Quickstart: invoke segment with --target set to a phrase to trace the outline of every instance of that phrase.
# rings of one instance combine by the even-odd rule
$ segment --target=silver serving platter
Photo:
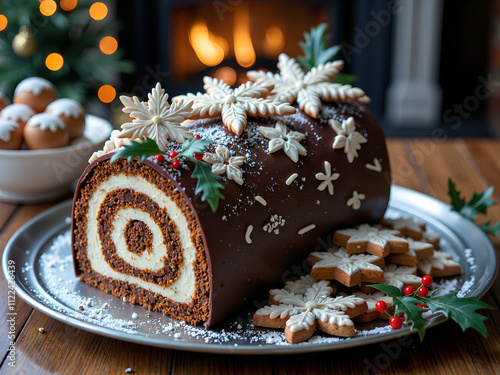
[[[8,264],[16,263],[15,284],[17,295],[33,307],[54,318],[72,326],[101,335],[136,343],[172,349],[214,353],[259,355],[264,354],[291,354],[350,348],[397,338],[412,333],[408,327],[391,331],[386,321],[378,321],[356,325],[357,333],[353,338],[341,339],[319,334],[307,342],[293,345],[286,343],[282,330],[269,330],[256,328],[251,323],[252,312],[263,304],[265,300],[251,300],[239,313],[209,329],[189,326],[160,313],[150,312],[139,306],[135,306],[87,285],[75,277],[71,260],[70,229],[71,201],[66,201],[35,217],[20,228],[8,243],[3,254],[2,264],[4,275],[8,275]],[[448,289],[460,291],[463,296],[482,297],[492,285],[497,273],[497,259],[494,248],[488,237],[474,224],[451,210],[447,204],[418,192],[393,185],[387,217],[411,216],[425,221],[429,230],[442,235],[442,249],[453,254],[462,267],[462,275],[444,282]],[[447,319],[439,315],[430,318],[427,328],[433,327]]]

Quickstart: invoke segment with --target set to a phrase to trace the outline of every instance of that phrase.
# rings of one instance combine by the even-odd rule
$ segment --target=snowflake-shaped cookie
[[[142,102],[136,97],[131,98],[126,96],[120,96],[120,100],[125,106],[122,111],[129,114],[132,119],[132,123],[126,123],[121,126],[122,130],[118,137],[121,138],[138,138],[147,137],[155,140],[161,150],[165,151],[167,147],[169,139],[181,143],[186,139],[192,138],[192,134],[186,126],[179,125],[188,118],[191,113],[192,102],[180,100],[176,103],[168,104],[168,95],[158,82],[156,86],[148,96],[148,103]]]
[[[361,201],[365,199],[366,198],[365,194],[362,193],[358,193],[355,189],[353,192],[353,196],[347,200],[346,204],[348,205],[346,206],[351,206],[354,210],[358,210],[361,206]]]
[[[279,150],[283,149],[285,153],[293,162],[297,163],[299,155],[305,156],[307,155],[307,151],[304,146],[298,143],[305,138],[305,134],[295,131],[290,131],[286,125],[281,121],[277,121],[274,128],[260,126],[259,131],[263,136],[270,140],[268,146],[268,152],[273,153]]]
[[[425,242],[420,241],[416,241],[411,238],[407,237],[406,239],[409,245],[409,250],[405,253],[392,253],[387,256],[386,259],[387,262],[392,263],[399,265],[408,266],[413,267],[417,265],[417,260],[425,259],[431,256],[434,252],[434,248],[432,244]]]
[[[247,115],[263,117],[288,115],[296,112],[295,108],[286,103],[282,103],[264,98],[272,88],[273,84],[265,84],[255,83],[250,81],[243,84],[234,90],[227,84],[223,81],[206,76],[204,79],[204,87],[206,94],[200,93],[183,95],[173,98],[174,101],[189,100],[193,101],[193,111],[190,116],[191,119],[195,119],[222,116],[222,120],[225,126],[231,131],[239,135],[245,130],[247,122]]]
[[[334,190],[333,181],[338,179],[340,175],[339,173],[332,173],[331,165],[328,161],[324,161],[324,165],[325,173],[316,173],[315,176],[317,180],[321,181],[317,188],[319,191],[323,191],[327,188],[330,195],[334,195]]]
[[[280,304],[267,306],[256,311],[253,317],[253,323],[257,326],[272,328],[285,328],[285,336],[288,342],[293,343],[301,342],[311,338],[316,328],[328,334],[344,337],[353,337],[355,332],[354,325],[351,318],[365,312],[367,308],[366,301],[353,296],[330,298],[332,291],[327,281],[319,281],[308,288],[304,295],[297,295],[284,289],[271,291],[275,301]]]
[[[433,255],[427,258],[422,260],[417,263],[418,273],[421,275],[429,275],[433,277],[445,277],[457,275],[461,274],[461,265],[453,260],[452,261],[453,255],[442,251],[435,251]]]
[[[298,280],[292,281],[287,281],[285,284],[284,289],[295,294],[303,294],[315,283],[319,280],[314,279],[308,274],[300,277]],[[329,283],[329,285],[332,289],[332,295],[336,295],[336,289],[335,285]]]
[[[224,146],[220,145],[215,149],[215,154],[206,152],[203,157],[203,160],[212,165],[211,169],[214,174],[220,175],[225,173],[228,179],[232,180],[241,185],[243,184],[243,173],[239,167],[244,163],[245,157],[243,156],[232,156],[229,150]]]
[[[352,163],[355,157],[358,157],[358,153],[357,151],[361,149],[361,144],[366,143],[367,139],[360,133],[356,131],[355,122],[352,116],[344,120],[343,120],[341,124],[336,121],[332,119],[329,120],[329,123],[337,135],[335,137],[332,146],[333,149],[341,149],[343,148],[349,162]]]
[[[250,79],[259,83],[275,86],[268,97],[279,101],[291,103],[297,101],[299,108],[305,112],[310,116],[316,118],[319,114],[321,107],[321,100],[329,102],[351,99],[366,103],[370,100],[361,89],[346,85],[330,83],[338,74],[345,64],[341,61],[330,62],[313,67],[309,72],[305,73],[300,67],[296,60],[283,53],[279,57],[278,67],[281,74],[273,74],[269,72],[259,71],[251,71],[246,74]]]
[[[378,318],[381,319],[391,319],[385,312],[379,312],[376,308],[376,303],[381,300],[385,302],[388,306],[387,313],[393,314],[394,307],[392,305],[392,297],[387,296],[385,293],[378,291],[374,293],[370,294],[363,293],[359,291],[357,291],[352,294],[356,297],[363,299],[367,304],[367,310],[365,313],[361,314],[353,319],[356,322],[369,322],[374,320]]]
[[[398,287],[402,290],[407,286],[411,286],[416,289],[421,285],[421,278],[416,275],[417,267],[398,266],[394,264],[389,264],[384,267],[384,283]]]
[[[440,240],[441,238],[440,234],[427,232],[424,232],[422,235],[422,241],[429,243],[433,245],[434,249],[439,249],[440,245]]]
[[[384,264],[384,259],[374,255],[366,254],[348,254],[344,248],[335,248],[335,247],[325,252],[316,252],[310,253],[307,259],[308,265],[312,266],[311,277],[315,279],[331,280],[335,280],[349,287],[354,286],[362,282],[368,282],[379,283],[383,281],[384,275],[382,268]]]
[[[334,231],[333,242],[338,245],[345,247],[348,253],[368,253],[383,257],[387,256],[390,252],[397,253],[403,253],[409,251],[409,246],[407,240],[397,236],[401,233],[396,230],[380,229],[366,224],[362,224],[355,229],[346,229]]]
[[[426,224],[424,222],[417,220],[413,218],[400,218],[396,219],[382,219],[381,224],[388,227],[392,229],[399,230],[404,237],[409,237],[415,240],[421,240],[424,232],[426,228]]]

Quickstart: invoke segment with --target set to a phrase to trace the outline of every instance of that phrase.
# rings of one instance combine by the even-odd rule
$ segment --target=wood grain
[[[498,279],[491,290],[483,299],[497,310],[481,310],[489,318],[486,322],[490,336],[487,340],[474,330],[463,332],[455,322],[447,322],[427,331],[425,342],[421,344],[416,334],[394,340],[353,349],[298,355],[258,356],[224,355],[176,351],[144,346],[111,339],[85,332],[62,323],[33,310],[26,304],[19,302],[19,330],[16,343],[17,357],[16,369],[9,367],[4,359],[0,367],[0,373],[27,374],[89,374],[120,374],[130,367],[135,374],[169,373],[174,374],[326,374],[340,373],[431,374],[496,374],[500,366],[500,328],[496,323],[500,321],[500,285]],[[437,197],[447,203],[447,178],[452,177],[464,194],[469,198],[473,190],[480,191],[491,185],[498,186],[494,198],[500,202],[500,140],[402,140],[387,140],[394,183]],[[49,206],[28,206],[24,207],[0,203],[0,247],[2,251],[9,237],[26,221]],[[0,322],[0,349],[6,352],[6,320]],[[500,205],[489,210],[489,219],[500,220]],[[6,300],[6,282],[0,278],[0,298]],[[500,250],[500,240],[494,240],[495,247]],[[40,327],[45,328],[46,334],[38,333]],[[2,306],[3,317],[7,307]]]

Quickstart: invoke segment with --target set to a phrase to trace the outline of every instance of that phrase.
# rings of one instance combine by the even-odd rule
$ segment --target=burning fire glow
[[[234,21],[234,48],[236,60],[240,66],[247,68],[252,66],[256,60],[256,54],[252,42],[250,32],[250,17],[248,5],[244,3],[235,8]]]
[[[215,66],[221,63],[227,54],[228,49],[228,45],[225,39],[211,33],[204,21],[199,21],[192,26],[189,35],[189,41],[199,60],[204,64],[208,66]]]

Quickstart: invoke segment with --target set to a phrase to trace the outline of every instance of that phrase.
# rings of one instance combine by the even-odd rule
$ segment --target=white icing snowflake
[[[351,207],[355,210],[358,210],[361,206],[361,200],[364,200],[365,198],[365,194],[361,193],[358,193],[358,192],[354,190],[353,192],[353,196],[347,201],[347,206],[353,206]]]
[[[348,254],[344,247],[343,249],[342,247],[335,251],[319,252],[314,252],[309,255],[314,259],[320,260],[313,265],[313,269],[324,268],[330,268],[334,269],[336,268],[344,272],[349,275],[365,270],[382,272],[382,268],[372,263],[380,262],[381,258],[377,256],[369,254]]]
[[[406,239],[396,236],[400,232],[396,230],[381,229],[365,224],[361,224],[358,228],[354,229],[354,228],[345,229],[336,231],[336,233],[349,237],[346,244],[352,244],[359,248],[364,243],[366,243],[368,248],[370,244],[385,249],[393,244],[397,244],[401,245],[407,250],[399,252],[404,252],[408,250],[408,243]],[[369,248],[367,252],[371,252]]]
[[[330,195],[334,195],[334,190],[333,181],[338,179],[340,175],[339,173],[333,173],[332,175],[331,165],[328,161],[324,161],[324,165],[325,173],[316,173],[315,176],[317,180],[322,181],[318,186],[317,188],[319,191],[323,191],[327,188]]]
[[[6,143],[10,141],[11,137],[11,133],[14,132],[15,129],[19,127],[19,126],[20,125],[13,121],[4,119],[0,119],[0,140],[1,140]]]
[[[203,160],[212,165],[211,169],[214,174],[220,175],[225,173],[228,179],[232,180],[241,185],[243,184],[243,173],[239,167],[244,163],[245,157],[243,156],[232,156],[229,150],[224,146],[220,145],[216,147],[215,154],[206,152],[203,157]]]
[[[299,155],[305,156],[307,155],[307,151],[304,146],[298,143],[305,138],[305,134],[295,131],[290,131],[286,125],[281,121],[277,121],[275,128],[269,127],[259,127],[259,131],[262,135],[270,140],[268,146],[268,152],[273,153],[279,150],[283,149],[286,154],[293,162],[297,163]]]
[[[118,148],[125,145],[130,145],[132,139],[126,138],[119,138],[120,130],[113,130],[110,135],[110,139],[106,141],[103,147],[103,150],[98,151],[93,153],[88,162],[91,163],[98,158],[107,153],[113,151]]]
[[[418,262],[418,267],[419,271],[425,274],[430,274],[432,269],[444,270],[446,266],[447,267],[460,267],[460,264],[452,260],[453,255],[442,251],[435,251],[433,255],[429,257]]]
[[[398,266],[393,264],[389,264],[384,267],[384,283],[395,286],[401,289],[406,285],[411,284],[421,284],[421,278],[415,275],[416,273],[416,267]]]
[[[131,98],[126,96],[121,96],[120,99],[125,106],[122,111],[129,114],[132,119],[132,123],[126,123],[121,126],[122,130],[118,138],[141,138],[145,136],[155,140],[162,152],[166,150],[169,139],[181,143],[185,140],[192,138],[192,134],[187,127],[179,125],[188,118],[191,113],[192,105],[191,101],[184,102],[183,100],[169,104],[168,101],[168,95],[158,82],[156,86],[148,96],[148,103],[142,102],[136,97]]]
[[[204,87],[206,94],[198,93],[195,95],[190,93],[173,98],[174,101],[185,100],[191,100],[194,102],[193,107],[193,111],[190,118],[194,119],[221,116],[224,124],[229,130],[239,135],[245,130],[247,122],[247,115],[263,117],[288,115],[296,112],[295,108],[286,103],[282,103],[264,98],[272,88],[273,84],[258,84],[250,81],[243,84],[234,90],[227,84],[223,81],[209,77],[204,77]]]
[[[352,163],[355,157],[359,157],[358,156],[357,150],[361,149],[361,144],[366,143],[367,139],[357,131],[355,125],[354,119],[352,116],[344,120],[341,124],[336,121],[332,119],[329,120],[329,123],[337,134],[332,145],[332,149],[339,149],[344,148],[344,152],[346,153],[349,163]]]
[[[313,67],[309,72],[305,73],[300,67],[296,60],[283,53],[279,57],[278,67],[281,74],[273,74],[269,72],[259,71],[251,71],[246,74],[252,80],[262,84],[275,85],[269,96],[269,97],[278,101],[292,103],[297,100],[299,108],[312,117],[316,118],[321,108],[321,100],[330,102],[335,101],[344,101],[348,99],[352,99],[367,103],[370,100],[361,89],[346,85],[330,83],[338,74],[345,64],[341,61],[330,62]]]
[[[295,294],[305,294],[308,289],[319,280],[314,279],[308,274],[300,277],[298,280],[292,281],[287,281],[285,284],[284,289]],[[336,294],[336,288],[333,284],[328,285],[332,288],[332,294]]]
[[[333,324],[340,326],[353,326],[353,322],[345,312],[346,311],[364,303],[364,300],[353,296],[331,298],[332,289],[327,281],[318,281],[308,288],[304,295],[297,295],[284,289],[278,290],[279,289],[271,290],[270,294],[279,305],[266,306],[258,310],[255,314],[269,316],[270,319],[284,319],[288,318],[286,322],[286,328],[292,332],[297,332],[303,330],[307,330],[314,326],[316,319],[324,323]]]

